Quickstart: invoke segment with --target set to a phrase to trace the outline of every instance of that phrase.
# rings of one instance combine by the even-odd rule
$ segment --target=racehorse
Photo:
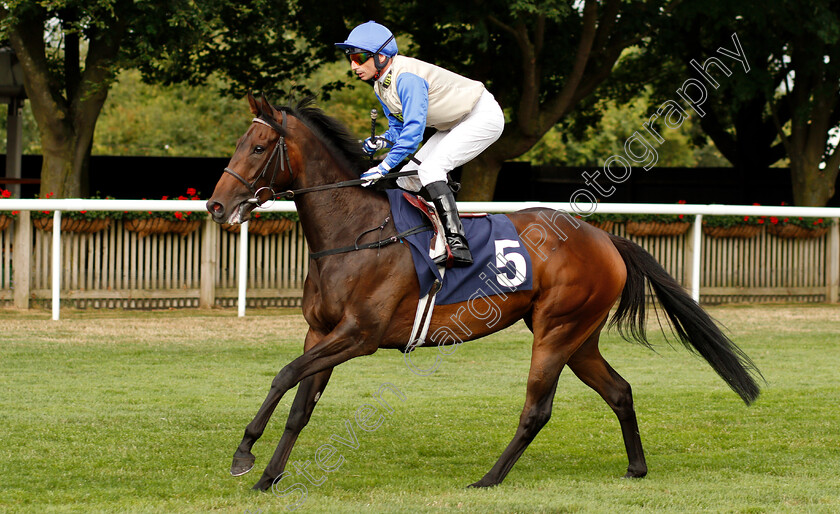
[[[254,489],[267,490],[283,472],[293,447],[328,383],[333,367],[356,357],[372,354],[380,348],[410,350],[409,341],[419,297],[419,283],[406,244],[381,245],[374,238],[397,239],[395,226],[382,222],[392,214],[385,194],[358,186],[358,176],[369,166],[358,141],[339,123],[306,101],[294,107],[275,107],[248,94],[253,123],[239,140],[234,153],[206,206],[216,223],[242,223],[257,205],[276,197],[293,198],[311,254],[302,300],[303,315],[309,326],[302,354],[280,370],[234,454],[231,475],[240,476],[254,467],[253,444],[260,438],[278,402],[288,390],[300,383],[284,431],[274,454]],[[604,399],[618,418],[629,463],[625,477],[643,477],[648,473],[629,385],[599,354],[599,336],[617,299],[619,303],[611,321],[623,336],[649,346],[645,331],[645,283],[653,290],[682,345],[701,356],[748,405],[759,395],[757,367],[649,253],[629,240],[609,234],[555,210],[533,208],[507,215],[521,234],[530,227],[544,226],[541,237],[527,247],[533,264],[533,289],[509,293],[500,305],[502,315],[493,326],[464,309],[465,303],[437,306],[431,321],[430,334],[457,314],[472,341],[523,320],[534,337],[524,406],[515,435],[494,466],[472,487],[499,485],[549,418],[559,376],[565,365]],[[357,245],[366,240],[376,249],[330,253],[333,249]]]

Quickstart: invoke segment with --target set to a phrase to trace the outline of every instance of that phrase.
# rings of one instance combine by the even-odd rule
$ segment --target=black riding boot
[[[471,265],[473,261],[464,232],[455,200],[452,192],[446,182],[438,181],[425,186],[435,206],[444,228],[446,239],[454,260],[454,266],[463,267]],[[446,255],[436,260],[436,264],[441,264],[445,261]]]

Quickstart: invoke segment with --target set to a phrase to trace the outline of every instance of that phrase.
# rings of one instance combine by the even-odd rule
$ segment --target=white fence
[[[172,298],[197,297],[199,306],[210,307],[217,303],[218,293],[234,289],[240,317],[245,314],[246,298],[250,295],[282,295],[299,296],[308,263],[307,247],[298,228],[282,239],[249,238],[246,225],[235,235],[220,232],[219,227],[208,220],[201,231],[185,239],[173,237],[140,241],[125,235],[119,227],[113,227],[106,237],[85,239],[64,237],[60,231],[62,211],[196,211],[196,201],[55,199],[49,200],[4,200],[0,204],[4,211],[54,211],[54,227],[48,247],[45,232],[33,238],[28,212],[22,213],[12,241],[8,232],[0,243],[0,289],[25,282],[38,293],[47,287],[47,279],[28,277],[28,266],[14,264],[33,262],[36,269],[50,265],[49,295],[54,319],[59,319],[62,288],[66,296],[81,298],[79,279],[101,281],[107,290],[128,290],[135,301],[141,301],[149,289],[174,290]],[[638,214],[644,213],[697,215],[691,230],[684,238],[632,238],[647,248],[690,291],[693,297],[741,294],[747,299],[791,295],[837,301],[840,284],[840,208],[638,204],[598,204],[597,213]],[[715,241],[702,236],[702,215],[794,216],[831,218],[835,221],[827,237],[807,242],[782,241],[764,235],[751,241]],[[465,212],[511,212],[530,207],[547,207],[572,212],[568,203],[534,203],[465,202],[458,205]],[[14,303],[19,306],[29,305],[30,287],[14,287]],[[292,202],[278,202],[267,211],[294,211]],[[166,272],[161,276],[147,272],[164,261]],[[101,302],[118,294],[99,291],[94,296]],[[622,225],[614,232],[625,236]]]

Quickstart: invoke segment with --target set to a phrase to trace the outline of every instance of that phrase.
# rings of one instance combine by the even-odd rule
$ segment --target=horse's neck
[[[303,194],[294,198],[305,236],[311,252],[316,252],[353,244],[356,237],[363,232],[381,224],[390,213],[389,203],[385,196],[358,186],[345,187]],[[355,178],[325,153],[308,160],[297,187],[309,187],[336,183]]]

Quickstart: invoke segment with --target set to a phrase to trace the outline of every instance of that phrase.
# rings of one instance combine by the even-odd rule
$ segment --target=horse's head
[[[254,116],[253,122],[246,132],[239,140],[234,153],[206,206],[216,223],[241,223],[249,219],[251,211],[257,206],[274,198],[275,192],[288,187],[294,179],[294,173],[288,147],[285,139],[288,132],[288,124],[297,122],[284,112],[274,109],[263,95],[259,100],[249,93],[248,98],[250,109]]]

